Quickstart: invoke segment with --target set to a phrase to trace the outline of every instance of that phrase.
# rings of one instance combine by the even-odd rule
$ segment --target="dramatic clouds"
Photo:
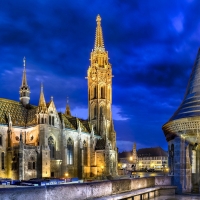
[[[97,14],[101,14],[105,47],[108,52],[113,69],[113,114],[119,151],[132,149],[133,141],[137,143],[137,148],[146,147],[161,146],[166,149],[167,145],[162,130],[162,125],[168,121],[180,104],[183,97],[200,42],[200,1],[194,0],[161,1],[139,0],[128,1],[116,0],[105,1],[97,0],[93,1],[87,0],[63,1],[41,1],[9,0],[0,2],[0,98],[19,100],[19,88],[21,84],[23,57],[26,56],[27,62],[27,75],[28,83],[31,89],[31,103],[37,105],[39,99],[40,85],[43,81],[46,101],[48,102],[53,95],[58,111],[65,111],[67,96],[69,97],[72,114],[78,117],[87,118],[87,82],[85,78],[89,64],[90,53],[94,46],[96,19]]]

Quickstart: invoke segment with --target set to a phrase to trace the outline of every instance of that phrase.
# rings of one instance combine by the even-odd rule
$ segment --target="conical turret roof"
[[[200,50],[199,48],[197,55],[196,60],[193,67],[192,72],[190,76],[188,84],[184,98],[180,106],[176,112],[174,114],[169,121],[175,120],[177,119],[191,117],[200,116]]]
[[[39,107],[41,111],[41,109],[46,110],[47,109],[46,104],[45,98],[44,97],[43,88],[43,84],[41,84],[41,89],[39,103],[38,107]]]

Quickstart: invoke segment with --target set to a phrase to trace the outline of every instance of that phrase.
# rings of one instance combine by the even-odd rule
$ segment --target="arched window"
[[[97,111],[96,106],[95,104],[93,114],[93,118],[96,118],[97,113],[96,109]]]
[[[41,120],[41,124],[44,124],[44,118],[42,116]]]
[[[101,105],[100,110],[100,115],[104,114],[103,113],[103,107]]]
[[[49,125],[51,125],[51,116],[49,116]]]
[[[94,96],[92,97],[96,98],[96,94],[97,90],[96,92],[96,86],[94,86],[94,95],[93,93]]]
[[[54,127],[54,116],[52,116],[52,124]]]
[[[88,157],[87,148],[87,144],[85,140],[83,142],[83,161],[84,165],[88,166],[87,165],[88,159],[87,155]]]
[[[33,169],[36,169],[35,162],[33,162]]]
[[[17,154],[15,153],[12,159],[12,170],[17,170]]]
[[[105,97],[105,87],[103,85],[101,88],[101,98],[104,99]]]
[[[72,165],[73,163],[73,156],[74,152],[73,147],[73,142],[70,137],[67,141],[67,163],[68,165]]]
[[[50,157],[51,159],[55,158],[55,144],[54,140],[52,136],[51,135],[48,139],[48,143],[50,150]]]
[[[4,170],[5,168],[5,153],[3,151],[1,154],[1,169]]]
[[[0,146],[2,146],[2,135],[0,133]]]

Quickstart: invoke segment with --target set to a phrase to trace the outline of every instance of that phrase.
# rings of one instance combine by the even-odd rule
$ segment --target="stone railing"
[[[0,188],[0,200],[7,199],[7,200],[12,199],[19,200],[17,199],[40,200],[52,200],[56,199],[57,200],[61,199],[70,200],[95,199],[96,198],[109,196],[129,192],[136,191],[140,189],[151,188],[161,186],[171,186],[171,177],[164,176],[162,177],[148,177],[144,178],[126,179],[120,179],[116,180],[95,182],[85,183],[70,184],[56,185],[42,186],[28,187],[30,186],[24,187]]]

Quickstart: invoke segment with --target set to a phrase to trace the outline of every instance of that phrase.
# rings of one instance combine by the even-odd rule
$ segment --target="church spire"
[[[43,89],[43,85],[41,82],[41,90],[40,94],[39,105],[38,104],[39,109],[44,111],[45,110],[47,109],[46,104],[46,102],[44,96]]]
[[[101,24],[101,19],[100,15],[97,15],[96,21],[97,23],[96,31],[95,40],[94,51],[98,51],[98,50],[103,52],[105,51],[103,37],[102,29]]]
[[[25,107],[28,103],[29,105],[30,95],[30,88],[28,87],[26,75],[26,59],[24,56],[23,61],[23,65],[24,69],[23,70],[22,85],[21,85],[19,93],[20,93],[20,100],[21,102]]]
[[[26,58],[24,57],[23,61],[23,65],[24,67],[23,72],[22,85],[23,86],[25,87],[29,85],[27,85],[26,70]]]
[[[71,113],[69,105],[69,100],[67,96],[67,103],[65,113],[66,115],[71,116]]]

